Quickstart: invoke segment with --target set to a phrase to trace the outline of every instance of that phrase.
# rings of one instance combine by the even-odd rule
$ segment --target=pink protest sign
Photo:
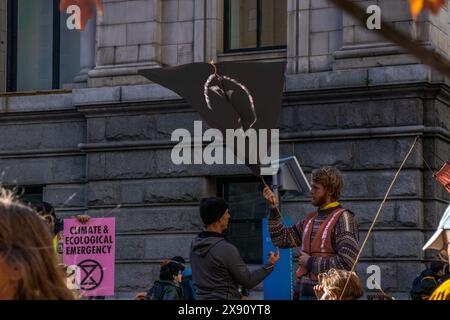
[[[114,296],[115,237],[115,218],[91,218],[87,223],[83,224],[74,219],[64,219],[64,227],[63,262],[72,269],[76,266],[77,274],[76,284],[83,296]]]

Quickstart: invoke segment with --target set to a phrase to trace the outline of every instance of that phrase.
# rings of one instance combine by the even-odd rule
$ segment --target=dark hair
[[[228,208],[228,203],[222,198],[213,197],[209,198],[203,198],[200,203],[200,212],[201,218],[205,226],[207,226],[219,220],[225,213]]]
[[[49,214],[56,218],[55,210],[53,206],[49,203],[45,202],[41,202],[33,204],[33,207],[36,212],[41,215],[45,215]]]
[[[54,207],[49,203],[47,202],[39,202],[32,205],[33,209],[41,216],[50,215],[52,216],[54,222],[54,226],[53,233],[55,235],[59,233],[59,232],[63,230],[63,220],[57,217],[55,211]]]
[[[183,257],[179,256],[176,256],[171,259],[171,260],[179,263],[185,264],[185,259]]]
[[[172,261],[173,261],[179,264],[180,264],[182,273],[185,269],[185,259],[183,257],[179,256],[176,256],[169,260]]]
[[[441,261],[432,261],[430,265],[430,269],[435,273],[440,272],[438,271],[443,271],[443,269],[445,265],[445,263]]]
[[[161,266],[160,273],[160,280],[164,280],[173,281],[175,276],[177,276],[179,272],[182,272],[182,266],[177,262],[167,262]]]

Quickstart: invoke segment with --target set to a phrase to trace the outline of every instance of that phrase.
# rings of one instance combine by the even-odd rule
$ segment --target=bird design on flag
[[[234,110],[238,118],[237,120],[241,128],[245,131],[253,126],[256,122],[257,118],[253,96],[252,95],[247,87],[235,79],[228,76],[222,76],[218,74],[217,68],[213,61],[211,64],[214,69],[214,73],[209,76],[204,85],[204,94],[206,105],[209,110],[214,111],[213,108],[214,103],[211,101],[210,92],[212,92],[220,98],[225,100]],[[233,94],[244,94],[247,98],[248,104],[245,103],[245,99],[239,103],[235,103]],[[234,106],[239,104],[243,105],[241,108]],[[225,89],[225,84],[229,89]]]
[[[81,24],[81,30],[85,30],[84,29],[87,23],[95,14],[94,7],[100,16],[103,16],[104,11],[103,10],[102,0],[60,0],[60,11],[64,13],[66,12],[67,8],[71,6],[71,5],[75,5],[79,7],[81,12],[81,18],[80,16]]]
[[[430,9],[433,14],[437,14],[442,6],[444,5],[445,1],[446,0],[409,0],[410,8],[413,19],[416,19],[420,12],[424,9]]]

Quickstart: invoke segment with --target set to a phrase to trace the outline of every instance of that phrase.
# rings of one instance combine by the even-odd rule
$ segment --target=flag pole
[[[385,194],[384,198],[380,205],[373,221],[369,229],[363,242],[353,265],[351,269],[350,273],[353,273],[359,261],[361,255],[369,237],[373,229],[378,218],[385,203],[390,192],[398,177],[406,162],[414,148],[418,140],[419,136],[417,136],[405,157],[391,182],[387,191]],[[344,295],[345,291],[347,288],[349,281],[351,277],[349,276],[346,281],[345,285],[339,298],[340,301]]]
[[[287,232],[290,238],[290,240],[294,246],[297,246],[297,243],[289,230],[287,230]],[[280,217],[283,221],[284,223],[284,219],[282,214],[280,210],[279,209],[278,205],[276,205],[275,208]],[[269,185],[266,182],[263,176],[262,175],[258,176],[260,177],[265,187],[266,187],[270,189]]]

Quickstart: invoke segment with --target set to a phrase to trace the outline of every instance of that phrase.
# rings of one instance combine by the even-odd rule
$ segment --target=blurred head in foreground
[[[319,274],[319,285],[323,293],[323,295],[319,298],[322,300],[339,300],[347,280],[349,278],[348,284],[346,289],[342,297],[342,300],[355,300],[360,298],[363,296],[364,292],[359,279],[355,272],[350,272],[346,270],[341,270],[331,269],[325,273]]]
[[[52,244],[52,235],[44,219],[40,218],[38,214],[29,207],[17,201],[12,193],[0,187],[0,300],[47,300],[72,300],[73,296],[66,286],[62,270],[58,267]]]

